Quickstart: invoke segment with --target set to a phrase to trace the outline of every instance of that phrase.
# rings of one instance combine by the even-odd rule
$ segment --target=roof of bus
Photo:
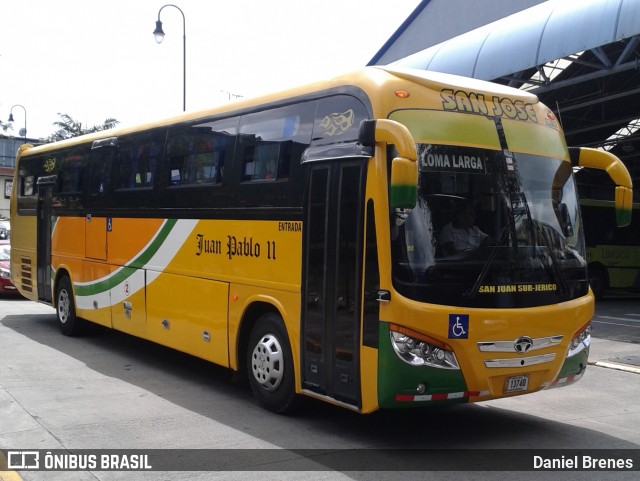
[[[139,125],[123,126],[34,147],[28,144],[19,150],[20,155],[29,155],[100,139],[119,136],[147,129],[168,126],[176,123],[192,121],[205,117],[226,114],[231,115],[264,105],[271,105],[290,99],[309,97],[315,92],[320,93],[334,88],[350,86],[359,88],[369,94],[379,90],[381,85],[388,83],[407,81],[438,92],[445,88],[476,93],[494,99],[507,98],[533,104],[538,102],[537,96],[527,92],[499,84],[461,76],[418,69],[378,66],[371,66],[325,80],[258,97],[239,99],[230,103],[203,110],[196,110]]]

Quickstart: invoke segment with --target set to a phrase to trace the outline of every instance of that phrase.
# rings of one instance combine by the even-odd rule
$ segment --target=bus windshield
[[[394,286],[399,293],[414,300],[452,306],[513,308],[541,305],[565,301],[585,295],[588,291],[585,249],[575,184],[570,163],[556,158],[486,149],[427,144],[418,144],[419,177],[417,205],[412,209],[393,209],[391,226],[393,273]]]

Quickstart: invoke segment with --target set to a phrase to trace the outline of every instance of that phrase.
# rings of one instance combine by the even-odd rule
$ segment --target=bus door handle
[[[382,303],[389,303],[391,299],[391,295],[390,291],[384,290],[378,290],[377,295],[376,301]]]

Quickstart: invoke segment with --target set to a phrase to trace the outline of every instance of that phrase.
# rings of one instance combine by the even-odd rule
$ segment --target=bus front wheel
[[[281,317],[272,313],[267,313],[259,318],[251,332],[247,352],[247,367],[250,384],[253,394],[261,406],[271,411],[278,413],[290,412],[294,407],[296,398],[295,391],[295,377],[293,367],[293,359],[287,334]]]
[[[80,334],[82,326],[82,320],[77,317],[71,284],[69,277],[63,276],[58,283],[56,291],[56,313],[60,329],[63,334],[69,336],[74,336]]]

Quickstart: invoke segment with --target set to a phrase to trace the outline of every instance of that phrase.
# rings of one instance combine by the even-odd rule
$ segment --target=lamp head
[[[13,122],[14,120],[14,118],[12,113],[11,111],[8,119],[9,122]]]
[[[163,40],[165,35],[162,28],[162,23],[159,19],[156,22],[156,27],[153,33],[155,39],[158,44],[162,43]]]

